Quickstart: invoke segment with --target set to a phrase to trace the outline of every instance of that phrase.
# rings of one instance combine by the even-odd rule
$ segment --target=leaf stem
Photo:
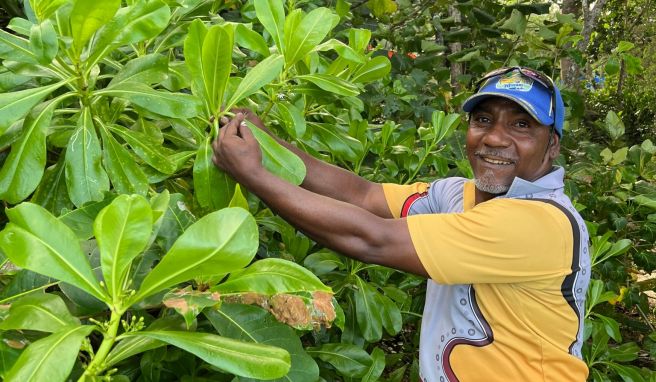
[[[105,367],[105,360],[110,351],[115,343],[122,313],[117,310],[116,307],[113,307],[109,323],[107,329],[103,334],[103,341],[87,367],[83,375],[77,380],[80,382],[91,380],[97,375],[104,371]]]

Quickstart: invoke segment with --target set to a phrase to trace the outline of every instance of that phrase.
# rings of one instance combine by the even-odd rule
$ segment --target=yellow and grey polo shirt
[[[383,186],[388,205],[395,217],[406,217],[413,243],[421,261],[430,276],[423,317],[420,345],[420,375],[424,382],[469,381],[585,381],[589,372],[581,357],[585,297],[590,275],[590,261],[588,251],[588,235],[583,221],[563,191],[563,169],[556,166],[551,173],[533,183],[517,178],[506,195],[475,205],[473,181],[462,178],[449,178],[428,184],[419,183],[406,186],[387,184]]]

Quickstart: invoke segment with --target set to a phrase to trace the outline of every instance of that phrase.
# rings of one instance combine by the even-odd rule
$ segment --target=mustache
[[[488,149],[484,150],[478,150],[474,152],[475,157],[476,156],[485,156],[499,158],[497,159],[513,162],[515,162],[519,159],[514,156],[510,155],[509,155],[501,150],[491,149]]]

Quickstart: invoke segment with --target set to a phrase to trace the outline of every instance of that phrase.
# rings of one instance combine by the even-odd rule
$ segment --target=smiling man
[[[590,272],[586,226],[563,191],[564,169],[553,165],[563,132],[564,108],[560,92],[549,77],[528,68],[514,67],[491,71],[479,81],[476,91],[462,106],[470,115],[466,146],[475,179],[451,178],[410,185],[379,184],[370,182],[342,169],[322,162],[283,142],[303,159],[307,167],[307,176],[299,188],[267,172],[262,166],[260,148],[243,121],[245,117],[264,128],[261,121],[248,113],[240,113],[223,127],[219,138],[214,144],[215,164],[230,174],[292,224],[325,246],[362,261],[383,265],[428,277],[426,304],[421,326],[420,369],[422,381],[585,381],[589,370],[581,359],[584,303]]]

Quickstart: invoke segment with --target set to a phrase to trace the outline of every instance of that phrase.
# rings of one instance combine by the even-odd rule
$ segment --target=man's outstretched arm
[[[355,205],[318,194],[291,184],[275,176],[264,169],[261,164],[261,151],[249,128],[242,125],[243,115],[239,114],[221,130],[220,138],[214,143],[214,163],[259,197],[271,208],[293,225],[320,243],[339,252],[364,262],[378,264],[428,277],[427,273],[420,261],[412,243],[406,219],[386,219]]]
[[[363,208],[381,217],[389,218],[393,217],[387,204],[381,184],[369,181],[346,170],[322,161],[312,156],[293,145],[275,136],[265,127],[263,123],[254,113],[247,109],[234,109],[235,112],[243,114],[245,118],[263,130],[269,133],[280,143],[302,159],[307,169],[307,174],[301,186],[310,191]],[[227,124],[228,118],[221,122]]]

